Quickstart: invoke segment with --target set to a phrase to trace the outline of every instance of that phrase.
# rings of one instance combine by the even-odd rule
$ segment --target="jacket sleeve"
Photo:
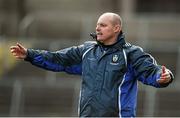
[[[69,74],[71,74],[82,75],[82,64],[77,64],[79,65],[74,65],[65,67],[64,71]]]
[[[57,72],[60,71],[64,71],[71,74],[81,74],[82,70],[81,63],[80,65],[82,52],[84,46],[83,45],[79,45],[81,46],[67,48],[59,51],[53,52],[43,50],[39,50],[29,49],[28,50],[27,58],[25,58],[25,61],[29,61],[32,64],[38,67],[48,70]]]
[[[155,60],[151,55],[144,52],[142,48],[136,46],[132,46],[130,50],[131,50],[129,56],[129,60],[132,65],[132,67],[134,70],[134,74],[137,79],[138,77],[138,80],[145,84],[150,85],[156,87],[165,87],[169,85],[172,81],[174,77],[173,78],[172,72],[169,71],[171,75],[171,80],[170,82],[166,84],[161,84],[161,85],[157,82],[158,78],[159,80],[162,72],[162,69],[160,65],[157,65],[156,61]]]

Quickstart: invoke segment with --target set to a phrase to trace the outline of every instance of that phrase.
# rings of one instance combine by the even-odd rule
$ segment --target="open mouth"
[[[104,35],[100,32],[95,33],[98,35]]]

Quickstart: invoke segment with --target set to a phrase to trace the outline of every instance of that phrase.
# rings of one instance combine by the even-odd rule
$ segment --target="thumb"
[[[165,72],[166,67],[164,66],[162,66],[162,74],[166,73]]]
[[[166,67],[164,66],[162,66],[162,70],[161,77],[162,77],[166,76],[164,75],[166,71],[165,72]]]

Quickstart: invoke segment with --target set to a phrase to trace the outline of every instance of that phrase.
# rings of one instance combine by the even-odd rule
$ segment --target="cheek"
[[[104,34],[105,36],[109,36],[113,35],[113,34],[112,30],[108,30],[110,29],[106,30],[105,29]]]
[[[98,36],[97,39],[104,40],[108,39],[108,38],[112,37],[113,33],[113,30],[109,28],[102,28],[101,31],[103,34],[103,35]]]

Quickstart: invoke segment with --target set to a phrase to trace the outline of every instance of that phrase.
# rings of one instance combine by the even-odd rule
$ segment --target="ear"
[[[121,31],[121,26],[119,25],[115,25],[114,28],[114,32],[116,33]]]

